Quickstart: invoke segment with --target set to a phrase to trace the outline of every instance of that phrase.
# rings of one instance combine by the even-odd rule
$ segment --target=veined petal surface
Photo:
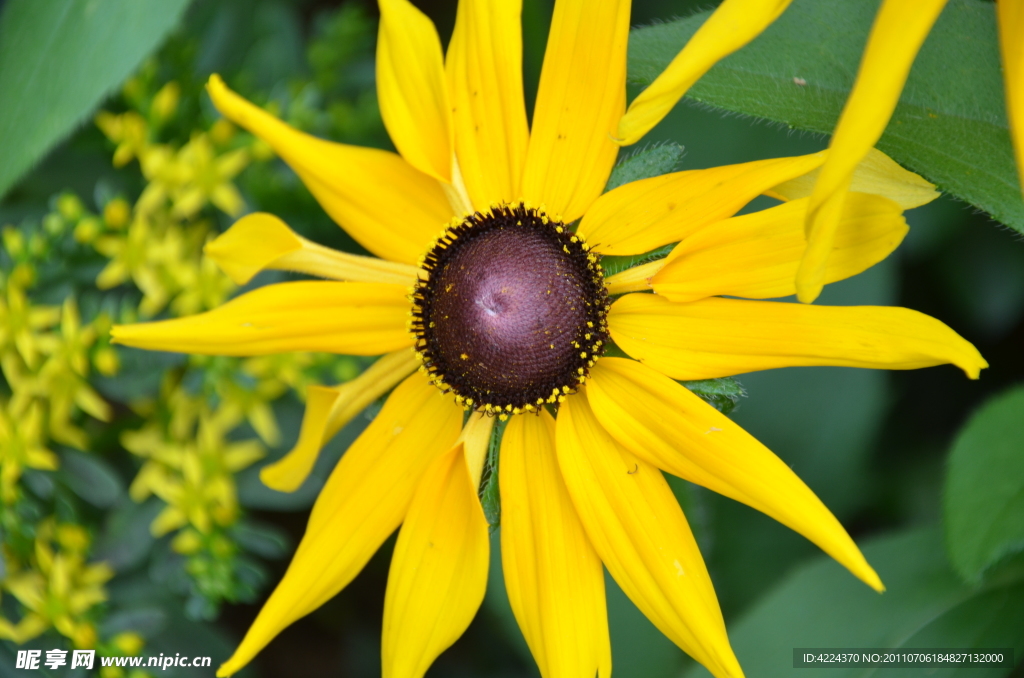
[[[376,61],[377,92],[382,119],[396,148],[410,165],[442,182],[452,183],[453,132],[451,112],[445,79],[442,48],[436,29],[430,19],[407,0],[378,0],[381,17],[379,26]]]
[[[466,187],[473,204],[482,210],[494,202],[511,202],[519,199],[529,137],[522,79],[521,0],[462,0],[458,5],[456,21],[445,64],[455,137],[455,146]]]
[[[1018,177],[1024,191],[1024,4],[1018,0],[1001,0],[996,5],[1004,79],[1007,112],[1016,156]]]
[[[916,173],[906,170],[884,153],[872,147],[854,169],[849,191],[876,195],[888,198],[907,210],[929,203],[940,195],[935,186]],[[766,195],[787,201],[810,197],[822,169],[818,167],[805,175],[797,177],[766,191]]]
[[[592,369],[586,397],[604,427],[618,442],[642,459],[672,474],[744,503],[768,515],[808,538],[875,590],[883,590],[882,583],[840,523],[816,496],[785,463],[734,422],[713,408],[683,386],[658,372],[635,361],[617,358],[604,358]]]
[[[241,218],[229,229],[204,247],[204,252],[238,285],[245,285],[259,272],[265,269],[288,270],[336,280],[398,284],[410,286],[416,281],[417,269],[406,264],[342,252],[318,245],[296,234],[278,217],[266,213],[254,213]]]
[[[418,371],[396,388],[377,417],[344,454],[332,473],[314,505],[306,532],[284,577],[269,598],[234,654],[218,671],[217,676],[229,676],[242,668],[285,627],[318,607],[335,595],[354,578],[373,554],[404,518],[417,485],[432,462],[452,448],[461,428],[462,411],[450,396],[443,395]]]
[[[382,357],[356,378],[338,386],[330,387],[316,385],[309,387],[298,441],[292,450],[279,460],[262,468],[260,472],[260,480],[270,488],[283,492],[294,492],[305,480],[312,470],[320,450],[345,424],[414,371],[420,364],[412,349],[403,349]]]
[[[824,153],[781,158],[669,174],[625,184],[601,196],[587,212],[578,228],[596,252],[606,255],[623,255],[640,254],[683,239],[706,225],[732,216],[751,200],[775,186],[812,171],[824,161]]]
[[[111,330],[114,342],[139,348],[208,355],[250,356],[293,351],[315,351],[360,355],[376,355],[413,345],[413,340],[407,329],[409,306],[406,287],[388,284],[320,281],[299,281],[268,285],[237,297],[211,311],[191,316],[155,322],[116,326]]]
[[[329,142],[298,131],[229,90],[218,75],[212,75],[207,87],[214,104],[223,115],[267,142],[300,177],[327,213],[363,246],[376,255],[386,259],[415,265],[437,234],[452,217],[453,213],[445,193],[437,181],[419,171],[395,153]]]
[[[664,118],[690,87],[718,61],[741,48],[758,36],[786,9],[791,0],[725,0],[715,10],[661,74],[632,102],[618,125],[617,142],[623,145],[633,145]]]
[[[650,286],[659,294],[674,302],[687,302],[711,296],[725,295],[759,299],[785,297],[795,293],[795,275],[805,247],[804,223],[808,199],[803,198],[767,209],[715,223],[684,239],[668,256],[666,265],[650,279]],[[857,193],[849,195],[826,273],[826,282],[834,282],[856,275],[884,259],[899,245],[908,231],[900,205],[888,199],[874,195]]]
[[[617,443],[596,418],[584,394],[567,398],[559,410],[556,428],[557,457],[568,491],[593,546],[616,581],[641,611],[670,639],[719,678],[742,676],[742,671],[732,651],[711,579],[681,508],[661,472]]]
[[[873,25],[855,83],[834,132],[826,160],[812,194],[806,222],[808,245],[800,266],[796,284],[800,301],[810,303],[819,295],[824,284],[825,267],[841,217],[844,201],[856,167],[880,138],[892,114],[918,51],[947,0],[884,0]]]
[[[544,678],[588,677],[609,678],[611,674],[611,655],[602,564],[588,538],[572,503],[558,467],[555,450],[555,421],[543,409],[539,416],[513,416],[503,434],[500,469],[502,564],[506,587],[513,612]]]
[[[460,442],[450,451],[434,460],[420,482],[399,534],[392,559],[385,598],[382,647],[383,678],[422,678],[437,656],[457,640],[467,628],[484,598],[489,564],[489,540],[488,527],[463,451],[463,446]]]
[[[540,204],[567,223],[579,218],[603,191],[619,149],[613,140],[618,121],[625,108],[626,47],[628,38],[630,4],[629,0],[603,0],[597,3],[586,0],[558,0],[555,5],[535,107],[523,182],[523,198],[536,205]]]
[[[886,369],[914,369],[952,362],[973,379],[988,365],[972,345],[939,320],[906,308],[865,306],[832,307],[712,297],[689,303],[674,303],[652,294],[629,294],[612,304],[608,321],[613,340],[632,357],[675,379],[686,380],[713,378],[781,367],[823,365]]]

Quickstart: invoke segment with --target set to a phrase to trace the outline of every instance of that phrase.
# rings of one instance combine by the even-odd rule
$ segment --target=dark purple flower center
[[[463,405],[491,412],[527,412],[575,390],[583,382],[607,340],[606,315],[608,302],[598,259],[577,236],[539,211],[519,204],[474,214],[449,229],[427,254],[422,265],[429,278],[418,282],[414,294],[413,329],[417,337],[417,349],[431,378],[441,389],[453,391]]]

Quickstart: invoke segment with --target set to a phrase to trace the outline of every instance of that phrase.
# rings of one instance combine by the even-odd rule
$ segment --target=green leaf
[[[741,384],[735,379],[731,377],[722,378],[680,382],[684,386],[724,414],[728,414],[734,409],[740,398],[745,397],[746,393]]]
[[[986,570],[1007,555],[1024,550],[1024,429],[1020,426],[1024,417],[1024,387],[1019,386],[988,401],[961,430],[954,444],[950,455],[944,495],[944,519],[947,547],[951,562],[959,574],[972,583],[979,581]]]
[[[605,189],[606,192],[635,181],[665,174],[674,171],[681,161],[684,154],[684,148],[674,143],[665,143],[635,151],[620,160],[612,171]]]
[[[1004,571],[1003,576],[982,588],[969,588],[959,581],[943,557],[942,537],[939,529],[917,529],[877,538],[864,545],[863,552],[888,588],[883,594],[877,594],[828,557],[820,556],[790,574],[737,622],[730,625],[730,640],[746,674],[763,678],[793,675],[792,652],[796,647],[847,648],[973,648],[1014,647],[1016,658],[1024,649],[1024,571],[1020,568]],[[850,678],[854,676],[909,675],[905,669],[870,671],[852,668],[807,668],[798,673],[805,677]],[[1009,669],[952,668],[926,671],[929,676],[997,676],[1009,673]],[[709,675],[701,666],[687,673],[688,678]]]
[[[110,508],[124,495],[124,488],[121,479],[116,472],[108,463],[94,455],[68,450],[61,454],[61,467],[58,473],[65,484],[82,499],[99,508]]]
[[[190,0],[161,0],[157,2],[140,2],[136,0],[63,0],[59,2],[39,2],[35,0],[8,0],[0,17],[0,148],[4,149],[4,159],[0,166],[0,197],[49,150],[86,119],[107,95],[133,72],[145,56],[155,49],[180,18]]]
[[[244,519],[228,530],[230,535],[240,547],[247,551],[268,559],[279,559],[285,557],[290,552],[288,536],[276,526],[251,520]]]
[[[930,179],[942,189],[986,211],[1002,222],[1024,233],[1024,204],[1016,173],[1005,111],[993,3],[980,0],[952,0],[943,12],[917,58],[894,115],[877,146],[900,163]],[[877,0],[795,0],[782,16],[754,42],[716,65],[687,92],[688,100],[821,133],[831,133],[853,82],[868,32],[878,6]],[[685,19],[633,30],[629,44],[629,77],[635,83],[648,85],[664,68],[710,14],[705,11]]]

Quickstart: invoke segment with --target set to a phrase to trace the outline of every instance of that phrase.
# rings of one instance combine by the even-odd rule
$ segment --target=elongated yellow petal
[[[581,216],[602,192],[615,161],[618,149],[612,138],[625,107],[626,46],[628,37],[630,3],[626,0],[606,0],[596,3],[585,0],[558,0],[555,6],[535,108],[523,183],[523,196],[532,203],[545,205],[548,211],[569,223]]]
[[[474,488],[479,487],[482,475],[483,468],[489,448],[495,418],[482,412],[473,412],[468,418],[459,439],[463,447],[466,464],[470,475],[471,483]]]
[[[346,424],[375,400],[392,388],[416,369],[419,364],[412,349],[403,349],[382,357],[357,378],[335,387],[311,386],[307,392],[306,405],[298,440],[294,448],[278,461],[261,469],[260,480],[269,487],[282,492],[294,492],[307,478],[313,467],[321,448]]]
[[[468,193],[475,205],[484,208],[494,202],[511,202],[521,198],[521,183],[529,137],[522,79],[521,0],[464,0],[458,4],[455,27],[446,57],[446,71],[455,135],[455,146]]]
[[[227,231],[205,246],[204,251],[236,284],[244,285],[263,269],[288,270],[336,280],[398,284],[410,286],[416,281],[417,269],[408,265],[376,258],[349,254],[318,245],[296,234],[278,217],[266,213],[254,213],[241,218]]]
[[[453,212],[440,184],[391,152],[329,142],[298,131],[229,90],[218,75],[212,75],[207,87],[214,104],[225,116],[267,142],[297,173],[327,213],[363,246],[381,258],[415,265],[442,227],[451,219]]]
[[[1007,113],[1017,161],[1018,177],[1024,191],[1024,4],[1019,0],[1001,0],[996,5],[1004,79]]]
[[[662,258],[626,269],[606,278],[605,286],[609,295],[617,295],[632,292],[650,290],[653,277],[666,265],[668,259]]]
[[[489,560],[488,526],[460,443],[448,453],[437,458],[423,476],[399,534],[391,564],[385,600],[382,647],[383,678],[422,678],[437,656],[457,640],[467,628],[484,598]]]
[[[516,416],[511,419],[503,434],[499,480],[502,504],[502,565],[506,588],[513,612],[544,678],[558,678],[580,676],[607,678],[611,675],[611,654],[602,566],[570,499],[555,457],[555,421],[543,409],[539,416]]]
[[[617,142],[623,145],[634,144],[663,119],[692,85],[716,63],[752,41],[786,9],[791,0],[724,0],[690,39],[686,45],[666,68],[631,104],[618,125]]]
[[[319,351],[343,354],[376,355],[410,346],[413,340],[406,327],[409,311],[406,288],[400,285],[317,281],[300,281],[269,285],[240,296],[209,312],[187,317],[148,323],[115,326],[112,330],[113,342],[140,348],[208,355],[248,356],[293,351]]]
[[[442,182],[451,183],[453,143],[451,110],[445,80],[442,49],[439,37],[432,21],[407,0],[378,0],[381,16],[379,27],[376,62],[377,93],[382,117],[391,138],[403,158],[414,167]]]
[[[584,217],[579,228],[595,251],[608,255],[640,254],[680,240],[706,225],[732,216],[751,200],[775,186],[806,173],[821,165],[824,159],[823,152],[810,155],[781,158],[675,173],[629,183],[602,195]]]
[[[854,170],[880,138],[893,112],[917,52],[945,4],[947,0],[884,0],[872,28],[854,86],[838,122],[829,147],[828,158],[822,169],[812,194],[806,222],[808,246],[799,268],[796,285],[800,301],[810,303],[819,295],[824,284],[825,267],[841,217],[845,196],[850,187]]]
[[[753,507],[807,537],[871,587],[879,591],[884,589],[881,581],[839,522],[816,496],[783,461],[736,424],[678,383],[654,370],[631,360],[606,357],[593,368],[587,388],[587,396],[596,416],[617,441],[639,457],[661,469]]]
[[[849,191],[878,195],[892,200],[907,210],[929,203],[940,195],[934,185],[915,173],[905,169],[880,150],[871,148],[854,170]],[[806,174],[778,185],[765,194],[782,200],[794,200],[811,196],[821,171],[819,167]]]
[[[661,471],[617,444],[594,415],[585,396],[568,398],[559,410],[556,431],[557,456],[564,480],[590,541],[613,577],[642,612],[670,639],[719,678],[744,675],[732,651],[710,577],[687,522]]]
[[[729,219],[705,228],[684,239],[669,255],[667,265],[650,280],[655,292],[674,302],[687,302],[711,296],[724,295],[761,299],[784,297],[795,293],[795,274],[805,247],[804,221],[808,199],[804,198],[765,210]],[[850,194],[826,273],[826,282],[838,281],[860,273],[887,257],[899,244],[908,231],[900,206],[887,198],[858,193]]]
[[[285,627],[318,607],[335,595],[354,578],[373,554],[404,518],[415,489],[426,470],[435,459],[451,449],[461,427],[462,411],[449,396],[443,395],[417,371],[397,387],[377,417],[344,454],[322,490],[312,511],[306,532],[285,575],[270,597],[234,654],[216,673],[220,677],[229,676],[242,668]]]
[[[620,298],[611,308],[608,327],[615,342],[634,358],[674,378],[683,380],[704,379],[788,366],[826,365],[886,369],[913,369],[949,363],[959,367],[972,379],[988,365],[975,348],[946,325],[927,315],[906,308],[863,306],[837,307],[813,307],[790,303],[714,298],[679,304],[651,294],[633,294]]]

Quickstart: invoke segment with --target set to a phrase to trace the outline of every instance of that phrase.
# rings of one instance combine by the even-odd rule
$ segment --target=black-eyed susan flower
[[[824,153],[670,174],[631,183],[601,195],[616,158],[615,132],[624,108],[628,1],[557,1],[532,126],[528,128],[521,83],[519,3],[463,0],[445,59],[434,26],[406,0],[382,0],[376,74],[382,115],[399,154],[335,144],[302,134],[237,96],[214,75],[208,87],[215,104],[229,119],[265,140],[297,172],[327,212],[376,258],[333,251],[303,239],[270,214],[247,215],[206,250],[239,285],[267,267],[329,278],[263,286],[202,315],[114,329],[117,342],[150,349],[252,356],[293,350],[383,356],[361,376],[337,388],[311,387],[296,449],[260,474],[271,488],[293,490],[308,476],[321,444],[371,401],[393,389],[380,413],[343,456],[324,486],[292,563],[237,650],[217,674],[229,676],[247,664],[278,632],[340,592],[400,525],[384,603],[383,676],[418,678],[465,630],[483,599],[488,567],[489,528],[477,494],[494,418],[508,419],[500,449],[501,535],[504,576],[513,611],[544,677],[611,675],[602,564],[659,629],[717,676],[743,675],[730,646],[712,583],[685,517],[662,474],[664,470],[755,507],[805,535],[874,589],[883,585],[837,520],[781,460],[676,380],[702,379],[790,365],[837,365],[907,369],[953,362],[974,378],[986,363],[972,346],[936,319],[903,308],[810,307],[764,300],[793,294],[809,192]],[[934,198],[933,186],[875,152],[860,167],[827,275],[829,282],[854,275],[889,255],[907,231],[901,211]],[[600,256],[640,254],[676,243],[661,259],[605,278]],[[762,193],[778,197],[784,204],[745,216],[732,215]]]

